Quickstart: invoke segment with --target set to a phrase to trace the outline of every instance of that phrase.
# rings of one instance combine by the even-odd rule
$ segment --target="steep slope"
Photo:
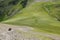
[[[30,26],[33,27],[41,31],[41,30],[45,32],[49,32],[49,33],[55,33],[55,34],[59,34],[60,35],[60,31],[59,30],[60,30],[60,22],[57,20],[57,18],[56,18],[54,13],[56,13],[57,11],[54,11],[55,10],[55,5],[56,3],[55,2],[37,2],[37,3],[33,3],[31,4],[22,10],[23,10],[17,13],[16,15],[13,16],[13,17],[5,21],[2,22],[7,23],[7,24],[14,24],[14,25],[24,25],[24,26]],[[51,6],[51,5],[53,5]],[[58,3],[57,3],[58,4]],[[59,5],[60,5],[60,4]],[[52,11],[52,12],[51,12]],[[60,12],[59,12],[60,13]],[[51,13],[51,14],[50,14]],[[51,15],[52,15],[52,16]],[[59,16],[58,17],[59,17]]]
[[[12,16],[18,12],[19,11],[20,11],[25,7],[26,7],[28,0],[8,0],[10,1],[6,0],[0,0],[0,21],[2,21]]]

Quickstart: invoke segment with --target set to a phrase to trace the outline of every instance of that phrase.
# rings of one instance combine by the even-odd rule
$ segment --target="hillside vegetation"
[[[17,3],[15,5],[12,1],[13,5],[11,3],[9,8],[7,5],[5,12],[3,13],[8,15],[3,15],[3,19],[8,19],[4,21],[1,21],[4,23],[16,25],[29,26],[33,27],[37,29],[39,30],[37,31],[41,31],[42,29],[42,31],[51,33],[58,34],[60,35],[60,30],[59,32],[60,28],[60,2],[59,4],[60,1],[58,0],[59,1],[55,1],[49,2],[51,1],[45,2],[43,2],[39,1],[41,2],[36,2],[28,0],[26,0],[20,1],[20,0],[15,2]],[[7,4],[11,1],[12,0],[10,0]],[[26,3],[24,2],[26,1]],[[45,0],[43,0],[43,1],[44,1]],[[4,3],[4,5],[5,5],[5,4]],[[3,9],[3,8],[2,7],[2,9]],[[2,10],[1,9],[1,11],[2,11]]]
[[[27,3],[29,3],[31,0],[28,2],[28,0],[8,0],[10,1],[6,0],[0,0],[0,21],[1,21],[5,20],[9,18],[15,14],[19,11],[20,11],[24,8],[26,7]]]

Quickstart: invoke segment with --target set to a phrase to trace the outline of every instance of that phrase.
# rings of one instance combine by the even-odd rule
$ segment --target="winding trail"
[[[32,33],[32,34],[38,34],[38,35],[46,36],[46,37],[52,38],[53,40],[60,40],[60,36],[57,36],[52,34],[42,33],[42,32],[33,32],[32,30],[34,30],[34,28],[31,27],[28,27],[28,26],[14,26],[14,25],[8,25],[8,24],[0,24],[0,34],[2,33],[3,35],[7,35],[6,39],[7,38],[7,40],[16,40],[12,38],[12,39],[9,39],[8,37],[11,37],[9,35],[11,35],[12,37],[13,33],[15,34],[16,32],[13,32],[13,31],[19,30],[19,31],[28,32],[28,33]],[[11,31],[10,33],[8,31],[9,28],[12,28],[12,31]],[[8,34],[3,34],[7,32]],[[12,35],[11,35],[11,32],[12,32]],[[17,33],[18,35],[19,33]],[[10,34],[8,35],[8,34]],[[3,32],[3,33],[2,32]],[[1,35],[0,35],[1,36]],[[21,36],[21,35],[20,35]],[[26,39],[27,40],[27,39]]]

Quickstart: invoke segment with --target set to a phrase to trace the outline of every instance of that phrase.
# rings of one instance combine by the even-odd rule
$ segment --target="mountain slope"
[[[60,35],[60,31],[59,30],[60,30],[60,22],[59,22],[59,19],[55,17],[55,13],[59,11],[55,11],[55,6],[54,6],[56,4],[55,2],[36,2],[36,3],[33,3],[29,5],[21,11],[20,11],[16,15],[12,16],[13,17],[5,21],[3,21],[3,23],[7,23],[7,24],[14,24],[14,25],[24,25],[24,26],[30,26],[35,28],[41,31],[41,30],[45,32],[49,32],[49,33],[55,33],[55,34],[59,34]],[[57,4],[58,5],[58,3]],[[59,4],[60,5],[60,4]],[[54,11],[53,10],[54,10]],[[55,11],[55,12],[54,12]],[[60,12],[59,13],[60,13]],[[59,17],[59,16],[58,17]]]
[[[28,1],[29,2],[31,1],[27,0],[8,0],[10,1],[6,0],[1,0],[0,3],[0,21],[2,21],[9,18],[15,14],[20,11],[24,8],[26,7]]]

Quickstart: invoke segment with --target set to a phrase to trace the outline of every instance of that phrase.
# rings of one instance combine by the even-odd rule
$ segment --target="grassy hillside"
[[[23,10],[16,13],[17,14],[13,16],[9,19],[5,21],[2,22],[9,24],[18,25],[30,26],[35,28],[39,30],[37,31],[41,31],[42,29],[42,31],[56,34],[60,34],[60,30],[59,32],[60,28],[60,13],[59,15],[60,11],[60,4],[59,3],[51,2],[38,2],[34,3],[30,3],[32,4],[26,6]],[[19,5],[18,7],[14,6],[19,9],[20,7]]]
[[[28,2],[31,2],[31,0],[30,1],[28,0],[8,0],[10,1],[6,0],[0,0],[0,21],[2,21],[9,18],[14,15],[18,12],[22,10],[24,8],[25,8]]]

